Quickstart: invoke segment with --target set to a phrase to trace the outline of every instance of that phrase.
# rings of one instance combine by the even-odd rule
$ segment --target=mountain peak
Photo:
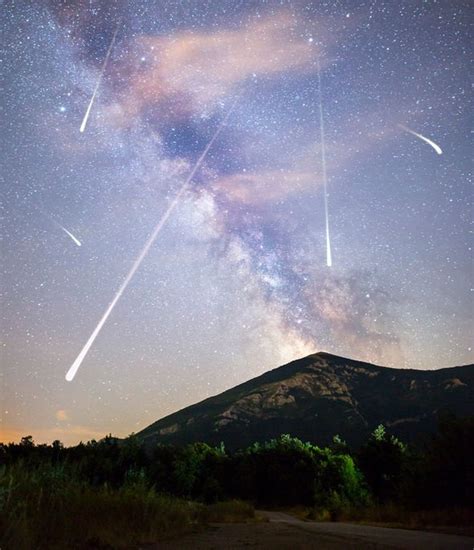
[[[255,441],[267,440],[286,432],[318,444],[327,444],[337,433],[353,445],[363,441],[376,426],[383,423],[397,435],[409,440],[422,432],[433,431],[436,427],[438,413],[447,409],[461,416],[474,414],[474,365],[431,371],[386,368],[320,351],[278,367],[226,391],[168,416],[152,424],[136,435],[151,444],[156,442],[182,444],[199,441],[217,445],[222,441],[230,448],[243,447]]]

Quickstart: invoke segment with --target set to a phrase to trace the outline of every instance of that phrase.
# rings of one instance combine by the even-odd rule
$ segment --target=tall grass
[[[89,546],[97,548],[123,548],[138,544],[157,541],[165,537],[185,532],[195,524],[202,513],[200,505],[158,494],[143,482],[138,481],[127,484],[119,489],[112,489],[106,486],[95,488],[76,480],[59,467],[45,466],[29,471],[21,463],[7,468],[3,467],[0,472],[0,548],[5,549],[25,550],[46,548],[50,549],[69,548]]]

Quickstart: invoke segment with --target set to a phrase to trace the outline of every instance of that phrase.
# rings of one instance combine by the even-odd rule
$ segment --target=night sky
[[[469,23],[473,15],[468,1],[237,1],[231,0],[10,2],[1,2],[2,68],[6,84],[2,120],[3,196],[2,221],[2,440],[16,440],[31,433],[38,442],[60,439],[68,445],[111,433],[123,437],[170,413],[292,360],[320,350],[393,367],[428,369],[472,363],[470,340],[473,306],[469,291],[472,268],[468,227],[471,215],[469,128]],[[101,318],[147,240],[236,99],[234,110],[94,343],[72,382],[65,381],[66,373]],[[320,57],[333,265],[327,268],[317,61]],[[117,24],[119,29],[84,132],[79,130]],[[400,123],[437,143],[444,150],[441,156],[427,143],[399,127]],[[61,226],[79,239],[79,247]]]

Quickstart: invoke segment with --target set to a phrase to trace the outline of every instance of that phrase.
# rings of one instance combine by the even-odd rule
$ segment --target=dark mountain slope
[[[462,416],[474,415],[474,365],[429,371],[387,368],[331,355],[327,353],[317,353],[282,366],[215,396],[170,415],[152,424],[137,434],[140,439],[150,443],[156,442],[182,444],[197,441],[218,444],[222,441],[231,449],[245,446],[255,441],[262,441],[286,433],[320,444],[327,444],[336,433],[351,444],[358,445],[380,422],[405,440],[412,440],[420,434],[435,430],[439,413],[449,412]]]

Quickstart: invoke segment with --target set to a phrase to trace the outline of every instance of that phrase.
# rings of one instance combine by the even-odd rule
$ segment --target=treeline
[[[304,506],[311,511],[312,517],[334,519],[360,515],[361,511],[393,504],[407,511],[474,507],[474,474],[471,445],[474,440],[474,418],[445,418],[440,421],[438,432],[418,448],[406,445],[392,435],[382,426],[376,428],[365,444],[356,450],[351,449],[336,435],[331,446],[323,448],[286,435],[230,454],[223,445],[215,448],[201,442],[181,447],[158,445],[152,448],[143,446],[134,434],[123,441],[109,436],[101,440],[66,448],[57,440],[51,445],[36,445],[30,435],[23,438],[19,444],[0,445],[1,476],[0,481],[0,507],[12,506],[15,499],[26,498],[36,488],[36,499],[45,499],[47,493],[63,494],[74,490],[78,500],[85,493],[90,504],[99,493],[105,501],[121,495],[131,499],[140,516],[138,501],[152,509],[171,508],[158,498],[174,498],[206,504],[240,498],[257,506]],[[24,494],[14,492],[20,485]],[[187,522],[196,521],[187,516]]]
[[[286,435],[264,443],[256,443],[246,449],[232,453],[227,452],[223,444],[218,447],[197,443],[181,447],[158,445],[153,448],[144,447],[134,434],[122,441],[109,436],[101,440],[66,448],[57,440],[51,445],[35,445],[31,436],[24,437],[19,444],[0,444],[0,463],[6,466],[21,463],[32,470],[46,464],[67,475],[96,487],[106,484],[114,489],[136,480],[147,484],[158,492],[209,503],[230,498],[240,498],[261,505],[289,506],[294,505],[325,506],[331,499],[358,506],[368,502],[400,502],[415,507],[474,506],[474,472],[471,446],[474,439],[474,417],[464,418],[445,418],[440,420],[438,432],[420,448],[408,446],[392,435],[382,426],[377,427],[364,445],[354,452],[336,435],[331,446],[323,448]]]

